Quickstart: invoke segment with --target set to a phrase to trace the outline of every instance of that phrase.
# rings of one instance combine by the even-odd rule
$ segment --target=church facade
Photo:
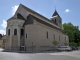
[[[59,15],[55,9],[55,11],[53,15],[52,14],[52,18],[49,19],[32,10],[25,6],[21,4],[20,4],[15,14],[14,15],[14,16],[7,20],[6,36],[6,40],[5,49],[8,50],[13,50],[17,51],[22,50],[29,51],[33,51],[37,52],[43,50],[49,50],[53,49],[54,44],[52,44],[53,39],[54,40],[57,40],[59,42],[58,46],[63,46],[65,41],[68,41],[69,40],[68,36],[63,33],[62,28],[62,20],[60,16]]]

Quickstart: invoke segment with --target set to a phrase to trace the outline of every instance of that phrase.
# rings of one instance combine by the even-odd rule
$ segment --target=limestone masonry
[[[3,47],[7,50],[22,51],[32,51],[36,52],[46,50],[53,50],[54,45],[52,43],[53,40],[57,40],[59,42],[58,46],[63,46],[65,41],[68,41],[69,40],[68,36],[63,33],[62,28],[62,19],[59,15],[57,11],[55,9],[54,15],[53,13],[52,18],[49,19],[32,10],[25,6],[21,4],[20,4],[15,14],[13,15],[15,16],[13,16],[7,20],[6,36],[2,39],[5,40],[5,43]]]

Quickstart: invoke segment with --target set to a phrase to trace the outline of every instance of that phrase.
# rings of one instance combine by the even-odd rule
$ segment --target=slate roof
[[[20,19],[25,20],[25,22],[23,26],[24,26],[28,24],[34,24],[33,23],[34,18],[36,21],[41,23],[45,25],[55,29],[61,31],[63,34],[62,30],[63,29],[61,29],[57,27],[55,27],[58,26],[47,18],[34,11],[27,7],[21,4],[20,4],[24,9],[30,12],[39,16],[52,23],[56,25],[56,26],[55,26],[52,25],[36,17],[30,14],[27,18],[29,18],[27,20],[23,18],[23,16],[19,14],[18,13],[17,17],[13,17],[9,19]],[[56,9],[54,13],[52,16],[53,16],[57,15],[61,18],[57,12]],[[28,22],[29,22],[30,23],[28,23]]]
[[[30,12],[39,16],[47,20],[49,20],[49,19],[36,12],[29,8],[21,4],[20,4],[25,10],[30,11]]]
[[[25,20],[25,19],[22,15],[18,13],[16,17],[13,16],[9,19],[7,20],[14,19],[18,19]]]
[[[55,9],[54,15],[53,13],[52,17],[55,16],[59,16],[57,17],[61,18],[57,11]]]
[[[30,17],[31,19],[30,21],[31,21],[31,24],[34,19],[38,22],[47,26],[55,29],[61,31],[63,33],[63,31],[60,28],[58,28],[32,15],[29,15],[28,18]],[[28,23],[25,23],[26,26]],[[26,21],[27,22],[27,20]],[[28,19],[29,20],[29,19]],[[32,20],[32,21],[31,21]]]

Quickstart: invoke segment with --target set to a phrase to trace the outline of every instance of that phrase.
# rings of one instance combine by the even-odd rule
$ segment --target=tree
[[[73,42],[77,43],[80,42],[79,38],[80,40],[80,32],[78,26],[75,26],[71,23],[64,23],[62,29],[65,34],[67,34],[69,38],[69,42]]]
[[[69,45],[69,43],[70,42],[66,41],[64,42],[65,46]]]
[[[56,40],[53,40],[52,42],[55,46],[60,43]]]
[[[76,48],[77,44],[78,43],[73,42],[69,43],[72,45],[70,46],[75,46]]]
[[[80,42],[76,45],[79,46],[80,46]]]
[[[57,48],[57,45],[60,43],[56,40],[53,40],[52,42],[55,46],[55,52]]]

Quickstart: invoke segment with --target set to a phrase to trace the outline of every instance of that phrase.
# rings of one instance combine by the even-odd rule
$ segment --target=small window
[[[24,29],[21,29],[21,35],[24,35]]]
[[[27,37],[27,32],[26,34],[26,39]]]
[[[61,20],[59,20],[59,23],[61,23]]]
[[[66,42],[66,38],[65,36],[65,40]]]
[[[60,34],[59,36],[59,42],[60,40]]]
[[[14,35],[17,35],[17,29],[14,29]]]
[[[48,37],[48,31],[47,33],[47,39]]]
[[[54,36],[54,41],[55,39],[55,34],[53,34]]]
[[[8,29],[8,35],[10,35],[10,29]]]
[[[56,20],[55,18],[55,22],[56,24]]]

